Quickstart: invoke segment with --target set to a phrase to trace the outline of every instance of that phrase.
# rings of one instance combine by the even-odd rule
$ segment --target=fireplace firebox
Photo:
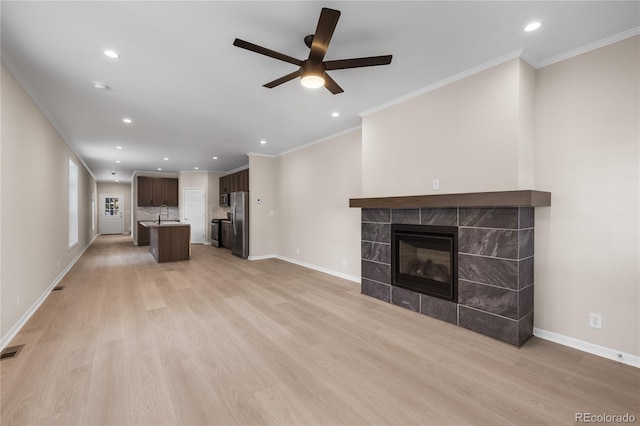
[[[453,226],[440,226],[391,224],[391,271],[392,285],[457,303],[458,295],[457,266],[458,244],[458,228]]]

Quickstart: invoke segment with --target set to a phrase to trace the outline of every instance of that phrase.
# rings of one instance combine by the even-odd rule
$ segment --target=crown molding
[[[300,150],[307,148],[313,145],[321,143],[335,138],[352,132],[361,129],[363,125],[359,125],[354,127],[341,131],[314,141],[298,147],[296,147],[278,154],[276,157],[280,157],[294,152]]]
[[[544,60],[538,61],[536,69],[542,68],[577,56],[621,41],[635,36],[640,35],[640,27],[636,27],[623,32],[622,32],[575,49],[552,57]]]
[[[279,155],[264,154],[260,153],[249,152],[249,153],[245,154],[250,157],[254,156],[257,157],[275,158]]]
[[[520,58],[522,53],[522,48],[505,55],[466,70],[436,82],[432,84],[374,108],[365,111],[358,114],[362,117],[364,117],[404,102],[427,93],[432,92],[438,89],[456,82],[481,72],[505,63],[514,59]]]

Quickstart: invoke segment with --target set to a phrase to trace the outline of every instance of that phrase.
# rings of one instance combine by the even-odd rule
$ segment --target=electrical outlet
[[[589,313],[589,326],[593,328],[600,329],[602,329],[603,324],[602,323],[602,316],[599,314]]]
[[[17,293],[17,306],[20,306],[21,293]]]
[[[342,261],[342,265],[345,266],[347,266],[347,259],[343,259]]]
[[[432,189],[434,190],[438,190],[440,189],[439,182],[439,178],[438,180],[437,178],[432,180]]]
[[[298,247],[296,250],[296,254],[300,254],[300,250]]]

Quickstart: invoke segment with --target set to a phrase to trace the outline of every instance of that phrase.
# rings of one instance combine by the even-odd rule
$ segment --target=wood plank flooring
[[[18,358],[0,361],[1,425],[240,425],[433,424],[495,425],[500,424],[574,424],[576,412],[619,414],[631,413],[640,421],[640,370],[535,338],[519,349],[487,337],[359,294],[360,285],[278,260],[245,261],[232,256],[228,250],[194,245],[190,261],[157,264],[146,247],[134,247],[130,238],[119,236],[100,236],[63,280],[64,290],[52,293],[10,345],[26,344]]]

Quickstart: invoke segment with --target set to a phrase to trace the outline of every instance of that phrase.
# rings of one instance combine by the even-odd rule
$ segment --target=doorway
[[[206,220],[205,215],[205,193],[204,188],[184,188],[184,210],[183,223],[189,224],[191,228],[191,244],[204,244],[205,240],[205,224]]]
[[[123,213],[124,207],[124,195],[120,194],[100,194],[100,202],[99,207],[100,211],[99,228],[99,234],[124,234],[124,217]]]

